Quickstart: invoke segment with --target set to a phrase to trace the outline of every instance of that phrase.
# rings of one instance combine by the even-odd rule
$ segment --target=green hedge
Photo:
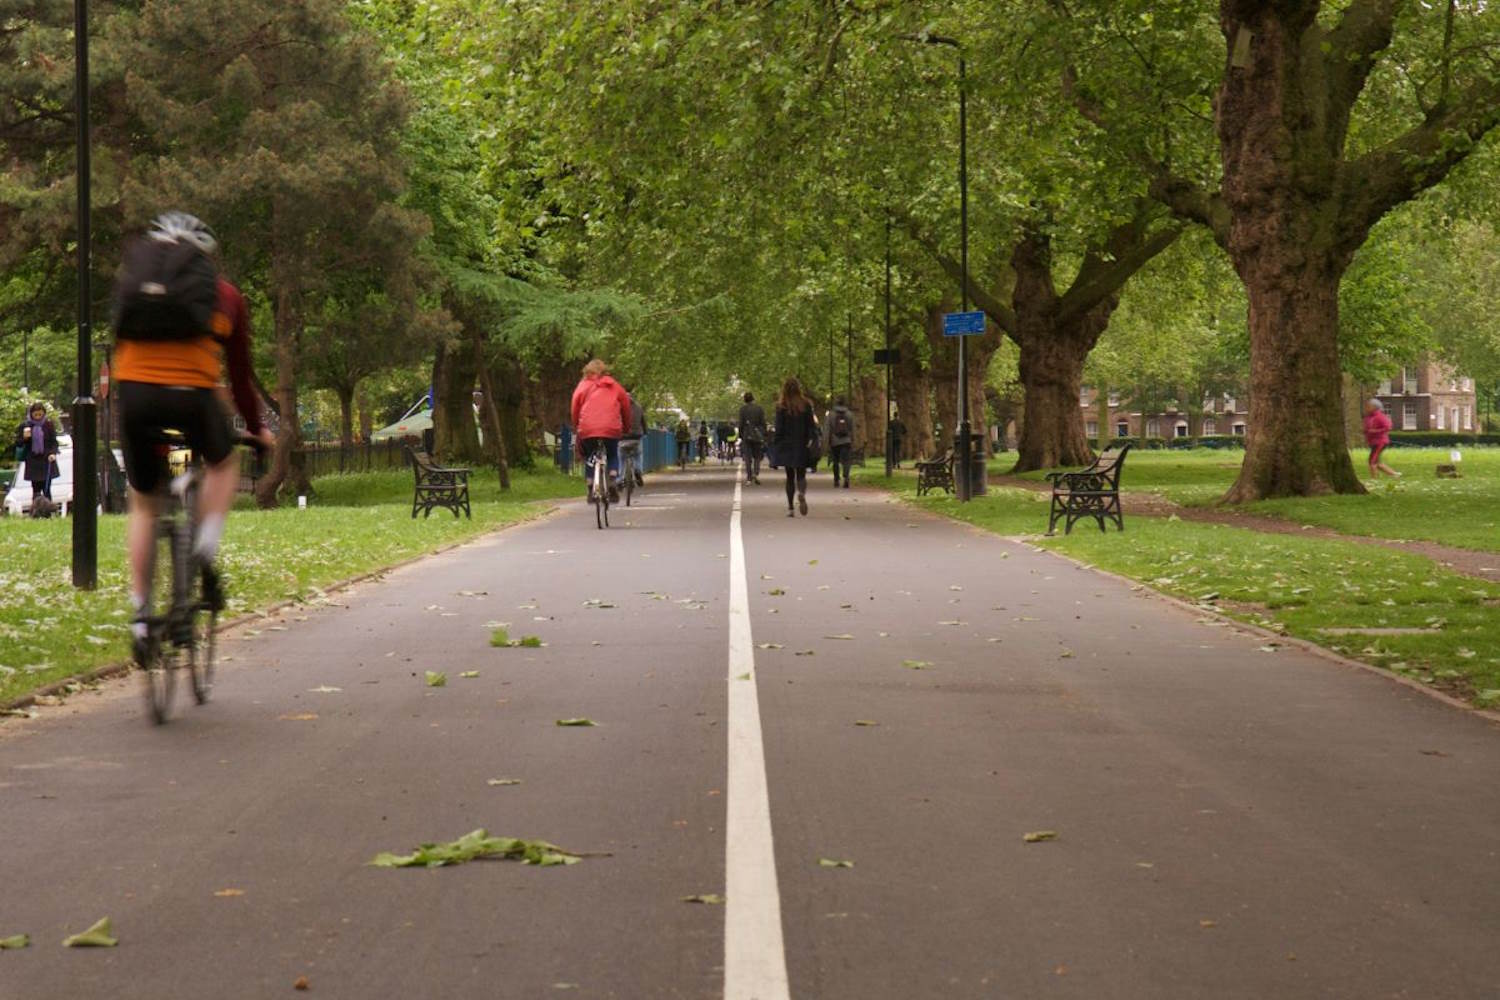
[[[1400,431],[1392,430],[1390,434],[1391,447],[1458,447],[1478,445],[1500,445],[1500,433],[1482,433],[1478,434],[1441,431]]]
[[[1229,449],[1244,449],[1246,439],[1242,436],[1230,435],[1204,435],[1199,437],[1173,438],[1151,437],[1146,438],[1134,437],[1111,437],[1107,443],[1116,446],[1129,442],[1136,450],[1184,450],[1198,448]],[[1096,451],[1099,447],[1098,439],[1091,439],[1090,444]]]

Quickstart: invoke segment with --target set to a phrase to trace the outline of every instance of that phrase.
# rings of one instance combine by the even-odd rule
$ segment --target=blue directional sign
[[[969,312],[948,313],[943,315],[943,336],[948,337],[979,335],[984,335],[986,327],[984,311],[971,311]]]

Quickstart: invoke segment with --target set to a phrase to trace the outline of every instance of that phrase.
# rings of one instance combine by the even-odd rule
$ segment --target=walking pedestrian
[[[706,463],[710,445],[710,438],[708,426],[706,420],[701,420],[698,430],[697,436],[698,454],[697,458],[700,465]]]
[[[687,418],[683,417],[678,422],[675,433],[675,437],[678,453],[678,462],[679,468],[685,468],[690,454],[692,437],[691,427]]]
[[[1382,452],[1390,444],[1389,432],[1392,426],[1389,418],[1384,412],[1383,404],[1377,399],[1371,398],[1366,405],[1366,412],[1363,423],[1365,439],[1370,448],[1368,463],[1372,478],[1378,478],[1380,472],[1392,477],[1398,478],[1402,475],[1381,461]]]
[[[854,419],[844,396],[839,396],[827,417],[824,433],[825,439],[825,452],[828,456],[835,488],[840,486],[841,470],[843,488],[849,488],[849,479],[852,461],[852,448],[854,437]]]
[[[25,419],[18,428],[14,444],[16,460],[23,466],[22,473],[31,486],[34,507],[39,497],[51,501],[51,482],[56,476],[56,460],[59,449],[56,427],[48,417],[45,404],[39,401],[32,404]]]
[[[806,496],[807,470],[815,465],[817,458],[819,429],[811,401],[804,393],[800,382],[794,377],[787,377],[776,407],[773,440],[778,462],[785,468],[788,517],[795,516],[793,503],[804,517],[808,511]]]
[[[764,455],[766,427],[766,419],[763,407],[756,403],[753,393],[747,391],[743,397],[743,404],[739,411],[738,428],[744,463],[746,485],[759,484],[759,468]]]
[[[902,458],[904,441],[907,431],[906,426],[898,414],[890,422],[888,426],[888,447],[891,453],[891,464],[893,468],[899,469]]]

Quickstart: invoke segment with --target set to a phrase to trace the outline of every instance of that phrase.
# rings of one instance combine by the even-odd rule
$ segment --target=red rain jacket
[[[611,376],[606,374],[595,378],[584,378],[577,386],[571,400],[571,420],[579,439],[597,438],[620,439],[631,422],[629,395]]]

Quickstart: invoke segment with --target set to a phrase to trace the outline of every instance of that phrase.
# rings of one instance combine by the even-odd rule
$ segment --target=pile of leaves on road
[[[572,865],[583,857],[545,841],[491,836],[481,827],[451,842],[421,843],[413,853],[403,855],[387,852],[378,855],[368,863],[377,867],[438,867],[459,864],[477,859],[494,858],[520,861],[525,864],[541,866]]]

